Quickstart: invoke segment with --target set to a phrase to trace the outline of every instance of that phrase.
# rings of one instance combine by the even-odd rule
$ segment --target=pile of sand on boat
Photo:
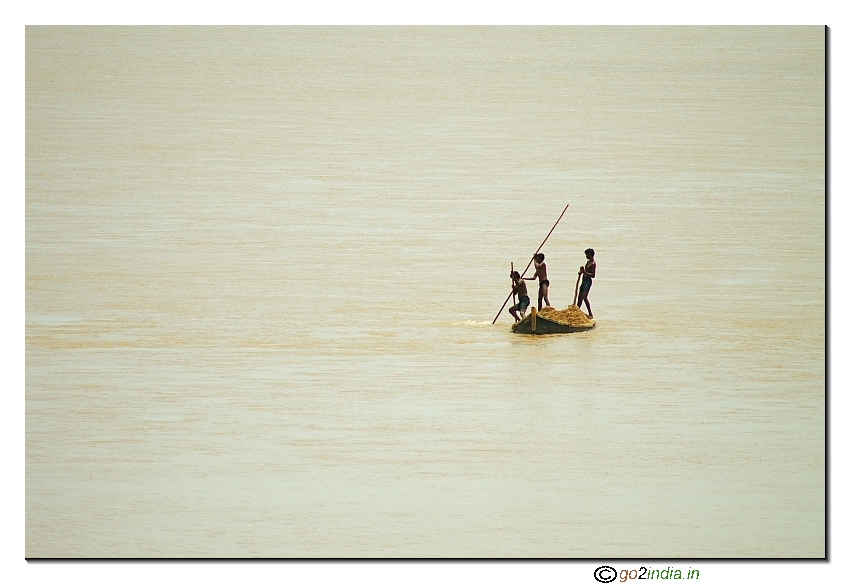
[[[584,327],[589,328],[595,326],[595,320],[588,318],[576,305],[571,305],[563,310],[557,310],[550,306],[545,307],[537,313],[537,317],[541,318],[563,325],[571,327],[580,328]]]

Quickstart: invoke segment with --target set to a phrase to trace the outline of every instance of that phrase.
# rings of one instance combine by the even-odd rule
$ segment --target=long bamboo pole
[[[576,305],[577,298],[579,287],[579,283],[581,279],[581,274],[579,274],[577,280],[575,289],[574,300],[572,305]]]
[[[570,204],[567,204],[565,208],[562,212],[558,219],[550,230],[546,237],[540,245],[537,250],[532,257],[527,266],[521,275],[523,278],[525,274],[533,261],[535,256],[539,253],[543,246],[558,224],[568,208]],[[492,324],[496,324],[495,323],[502,312],[507,303],[510,299],[513,292],[508,294],[506,299],[493,321]]]
[[[512,290],[513,304],[514,309],[516,306],[516,292]],[[512,260],[511,262],[511,279],[513,283],[513,281],[512,277],[514,270],[514,264]]]

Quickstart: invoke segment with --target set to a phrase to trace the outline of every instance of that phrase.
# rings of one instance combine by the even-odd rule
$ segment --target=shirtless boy
[[[535,279],[539,279],[538,310],[541,310],[543,301],[549,306],[551,305],[548,299],[549,280],[547,278],[547,272],[546,265],[544,262],[545,257],[543,253],[539,253],[534,256],[535,274],[533,277],[524,279],[530,281]]]
[[[580,267],[579,274],[583,276],[577,304],[580,309],[583,301],[586,304],[589,318],[593,319],[591,308],[588,298],[588,296],[592,283],[592,281],[596,274],[596,264],[594,259],[595,251],[590,248],[585,250],[587,261],[585,265]]]
[[[511,274],[512,282],[512,292],[517,298],[518,303],[508,310],[518,323],[523,317],[524,319],[526,310],[530,304],[530,300],[528,296],[526,285],[517,271],[513,271]],[[520,316],[516,315],[519,310]]]

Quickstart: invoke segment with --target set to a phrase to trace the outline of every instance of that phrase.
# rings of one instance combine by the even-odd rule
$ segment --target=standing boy
[[[592,284],[592,281],[596,274],[596,264],[594,259],[595,253],[591,247],[585,250],[587,260],[586,264],[580,268],[579,274],[583,276],[577,304],[580,309],[583,301],[586,304],[589,318],[593,320],[593,315],[591,310],[591,306],[588,299],[588,295]]]
[[[543,301],[549,306],[548,294],[549,282],[547,274],[546,264],[544,262],[545,257],[543,253],[539,253],[534,256],[535,273],[534,277],[523,279],[531,281],[530,280],[539,279],[538,310],[541,310]]]
[[[518,299],[518,303],[508,310],[518,323],[525,316],[525,312],[530,304],[530,300],[528,296],[526,285],[517,271],[511,271],[512,285],[512,292]],[[521,316],[516,315],[518,310]]]

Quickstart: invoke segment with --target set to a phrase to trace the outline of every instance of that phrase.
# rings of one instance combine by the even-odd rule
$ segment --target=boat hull
[[[537,335],[548,334],[563,334],[588,331],[595,328],[596,324],[594,321],[591,326],[573,327],[553,322],[538,315],[527,315],[523,320],[514,324],[511,329],[512,333]]]

